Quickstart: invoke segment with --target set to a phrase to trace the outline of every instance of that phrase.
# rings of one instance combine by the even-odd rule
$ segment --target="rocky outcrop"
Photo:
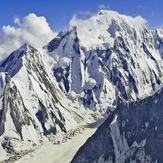
[[[119,105],[108,119],[101,125],[93,136],[87,140],[87,142],[82,146],[74,157],[71,163],[102,163],[106,162],[113,163],[136,162],[147,163],[156,162],[160,163],[163,161],[162,156],[162,151],[163,145],[162,141],[163,137],[162,123],[163,123],[162,117],[163,113],[163,91],[161,90],[154,95],[139,101],[130,103],[124,103]]]
[[[8,58],[1,62],[0,66],[1,74],[0,84],[1,88],[0,105],[0,130],[1,144],[7,151],[13,149],[13,151],[18,149],[14,142],[16,141],[21,142],[32,142],[37,144],[45,139],[50,135],[54,135],[61,134],[60,138],[62,141],[62,136],[72,130],[76,130],[79,121],[74,118],[83,120],[81,116],[71,108],[71,104],[62,93],[59,89],[56,82],[55,78],[50,74],[50,70],[45,66],[45,62],[42,55],[38,51],[27,44],[25,44],[18,50],[12,53]]]

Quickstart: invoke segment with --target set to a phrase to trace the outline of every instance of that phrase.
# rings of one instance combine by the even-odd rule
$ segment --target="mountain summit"
[[[141,32],[143,32],[144,25],[146,21],[142,18],[139,16],[135,18],[129,17],[131,16],[121,15],[114,11],[102,10],[89,19],[85,20],[80,20],[75,17],[71,20],[70,24],[77,27],[77,30],[78,36],[80,40],[81,46],[83,46],[88,49],[94,49],[97,47],[102,49],[106,49],[106,45],[109,47],[113,46],[115,36],[116,37],[121,36],[120,31],[121,29],[121,33],[129,35],[133,32],[138,35],[140,36]],[[130,32],[130,33],[127,32],[131,31]]]
[[[162,58],[162,39],[161,30],[157,32],[149,30],[147,27],[142,24],[143,19],[139,17],[134,18],[118,14],[117,12],[102,10],[94,16],[87,20],[79,20],[74,18],[71,23],[74,26],[62,32],[46,46],[49,55],[54,59],[53,64],[53,71],[61,90],[67,94],[69,98],[75,101],[80,101],[83,106],[89,108],[94,111],[100,112],[100,114],[105,114],[107,110],[111,110],[123,101],[135,101],[138,99],[144,98],[150,94],[152,94],[162,86],[162,72],[163,74],[162,65],[163,65]]]
[[[46,65],[46,59],[40,52],[29,45],[25,43],[22,47],[14,52],[8,57],[0,63],[1,76],[0,79],[0,88],[1,92],[0,101],[0,135],[2,139],[1,144],[5,150],[11,153],[19,153],[22,148],[22,144],[19,142],[23,142],[25,147],[30,149],[33,143],[38,143],[43,140],[45,140],[47,135],[55,135],[68,132],[73,129],[76,129],[77,123],[74,119],[74,117],[80,117],[74,110],[73,112],[73,107],[69,108],[71,104],[66,98],[62,92],[58,89],[57,83],[54,77],[50,73],[48,65]],[[60,142],[63,138],[61,135],[59,140]]]

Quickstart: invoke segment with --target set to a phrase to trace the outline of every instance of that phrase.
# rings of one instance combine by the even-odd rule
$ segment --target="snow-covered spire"
[[[31,50],[33,54],[37,52],[36,48],[33,52],[33,49],[35,48],[31,47],[27,42],[25,43],[18,49],[12,53],[6,58],[2,61],[1,60],[0,67],[0,72],[8,72],[11,77],[12,77],[17,74],[17,73],[23,65],[23,59],[25,55],[30,54],[30,52]]]

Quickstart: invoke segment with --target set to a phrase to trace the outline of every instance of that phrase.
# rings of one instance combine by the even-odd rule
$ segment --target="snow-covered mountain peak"
[[[29,60],[31,62],[35,60],[32,59],[34,54],[37,58],[41,57],[41,53],[37,50],[35,49],[27,43],[23,44],[20,48],[9,55],[8,57],[1,61],[0,66],[0,72],[8,72],[8,74],[12,77],[16,75],[18,71],[23,67],[21,66],[26,66],[25,62],[26,64]]]
[[[102,24],[108,24],[108,25],[110,24],[112,20],[114,20],[121,25],[122,23],[126,23],[130,26],[134,27],[138,27],[139,25],[140,29],[142,24],[143,26],[146,22],[147,21],[140,16],[134,17],[133,17],[125,15],[119,14],[118,12],[110,10],[100,10],[98,13],[90,18],[91,20],[99,22]]]
[[[135,100],[138,98],[144,98],[155,90],[157,90],[161,83],[162,77],[162,60],[161,56],[162,48],[160,37],[158,36],[159,47],[160,47],[159,51],[155,44],[156,38],[153,34],[153,32],[143,25],[145,21],[139,16],[135,18],[119,14],[113,11],[101,10],[101,11],[89,19],[85,20],[81,20],[74,16],[70,23],[73,26],[62,32],[46,46],[50,56],[53,58],[53,73],[57,80],[62,91],[68,94],[70,98],[77,99],[82,101],[84,105],[94,110],[99,110],[99,106],[104,112],[109,108],[114,106],[118,103],[115,99],[118,97],[122,100]],[[105,91],[109,89],[109,92]]]
[[[138,16],[134,18],[130,16],[122,15],[114,11],[106,10],[102,10],[97,13],[97,14],[86,20],[81,20],[74,16],[70,23],[70,25],[78,27],[77,28],[77,34],[80,40],[80,44],[87,50],[92,50],[98,48],[105,49],[109,47],[113,47],[114,39],[120,36],[124,37],[125,35],[129,35],[134,32],[135,32],[135,36],[141,37],[142,33],[144,29],[144,24],[147,22],[140,16]]]
[[[13,142],[14,138],[19,138],[15,141],[24,141],[25,143],[29,141],[33,141],[37,143],[46,136],[52,134],[60,134],[60,138],[57,138],[62,141],[64,134],[72,130],[76,129],[77,125],[76,116],[78,119],[78,123],[81,118],[81,116],[72,109],[75,107],[71,107],[71,103],[59,89],[56,81],[49,68],[48,64],[44,55],[37,50],[32,47],[26,42],[22,47],[14,52],[8,57],[0,63],[0,130],[0,137],[1,143],[7,151],[6,141]],[[10,143],[12,147],[13,146],[18,147]],[[12,139],[8,139],[9,136]],[[7,137],[7,139],[3,138]]]
[[[27,53],[28,45],[26,42],[24,45],[17,50],[12,53],[6,58],[2,61],[1,60],[0,67],[0,72],[8,72],[12,78],[16,73],[17,73],[22,66],[22,57]]]

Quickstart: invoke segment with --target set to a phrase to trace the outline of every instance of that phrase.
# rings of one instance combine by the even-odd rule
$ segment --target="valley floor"
[[[92,134],[96,131],[97,127],[86,127],[83,131],[82,133],[79,133],[66,142],[57,145],[52,143],[52,142],[47,141],[39,148],[35,150],[35,151],[24,156],[20,159],[15,162],[18,163],[68,163],[70,162],[77,151],[86,141]]]

